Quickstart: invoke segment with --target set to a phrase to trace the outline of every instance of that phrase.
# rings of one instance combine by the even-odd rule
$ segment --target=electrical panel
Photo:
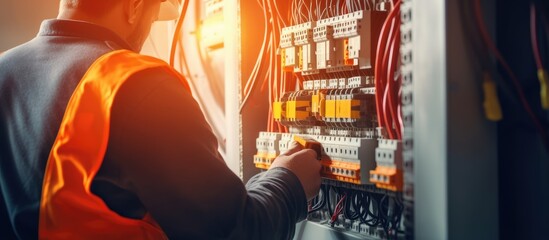
[[[322,186],[318,196],[309,203],[308,221],[299,225],[312,224],[322,230],[317,233],[329,237],[334,231],[344,233],[340,239],[402,239],[408,235],[404,223],[406,201],[403,196],[406,186],[404,174],[403,111],[401,69],[403,62],[400,56],[401,34],[400,1],[379,0],[319,1],[306,0],[278,1],[273,0],[243,1],[204,0],[196,9],[202,9],[202,14],[188,34],[196,36],[198,41],[186,44],[197,44],[199,57],[209,84],[212,79],[206,60],[214,60],[218,53],[225,56],[225,112],[228,126],[235,126],[240,130],[213,128],[227,131],[227,139],[219,138],[220,142],[226,144],[227,160],[240,159],[227,164],[246,181],[259,171],[268,170],[279,155],[287,150],[294,139],[306,139],[314,142],[321,166]],[[190,78],[194,78],[194,67],[185,70]],[[317,239],[306,234],[295,239]],[[230,32],[233,28],[241,30],[240,35]],[[232,96],[238,96],[237,102]],[[207,118],[211,121],[219,118]]]
[[[489,20],[493,14],[482,15],[481,5],[495,10],[494,1],[473,1],[347,0],[325,1],[299,0],[283,1],[270,0],[248,1],[204,0],[189,8],[202,11],[199,16],[186,19],[199,21],[183,27],[183,47],[188,59],[202,61],[185,61],[191,66],[184,74],[192,83],[205,85],[214,95],[195,94],[200,103],[214,98],[216,105],[202,104],[220,144],[226,146],[223,154],[229,168],[246,181],[262,170],[266,170],[297,136],[319,143],[323,183],[318,197],[309,203],[308,221],[297,225],[296,239],[445,239],[486,239],[498,234],[498,216],[508,216],[507,210],[497,209],[499,192],[486,189],[497,189],[498,166],[497,145],[503,143],[494,133],[494,126],[486,122],[481,109],[490,108],[499,90],[514,89],[501,78],[480,77],[479,68],[489,75],[500,71],[493,66],[492,48],[485,47],[486,34],[481,34],[478,21],[487,20],[487,26],[498,26]],[[524,54],[514,59],[529,65]],[[503,156],[511,166],[514,154]],[[481,227],[470,223],[472,218],[482,222]],[[516,138],[507,144],[515,149]],[[513,7],[512,12],[517,13],[526,10]],[[192,56],[195,44],[201,50]],[[518,13],[507,19],[514,22]],[[486,96],[478,96],[484,87]],[[468,52],[467,44],[475,45]]]
[[[402,218],[404,210],[402,195],[404,185],[403,162],[402,130],[397,119],[401,117],[398,95],[400,88],[400,78],[398,74],[400,35],[400,11],[399,5],[392,5],[384,1],[372,1],[373,5],[356,5],[331,16],[303,17],[301,21],[293,21],[291,25],[280,28],[277,55],[280,64],[277,69],[269,69],[277,72],[280,79],[275,80],[271,98],[269,131],[261,131],[256,140],[256,153],[253,158],[255,167],[266,171],[280,154],[286,151],[290,143],[296,136],[312,140],[320,144],[321,172],[323,183],[319,196],[310,203],[308,221],[327,225],[335,231],[343,231],[361,238],[394,239],[404,237]],[[380,98],[384,106],[391,104],[399,110],[379,106]],[[316,11],[314,3],[303,2],[311,7],[310,12]],[[380,83],[378,78],[384,78],[386,82]],[[293,9],[292,14],[300,11]],[[390,97],[393,103],[387,103]],[[377,46],[384,46],[382,51]],[[387,124],[380,124],[380,119]]]

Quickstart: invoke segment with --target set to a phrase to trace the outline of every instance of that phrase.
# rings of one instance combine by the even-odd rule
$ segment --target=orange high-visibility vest
[[[51,150],[45,172],[40,206],[39,233],[40,239],[166,239],[164,232],[149,215],[143,219],[137,220],[123,217],[109,209],[102,199],[92,193],[90,189],[93,180],[100,168],[107,148],[109,136],[111,109],[115,97],[119,89],[133,74],[146,69],[162,67],[182,81],[182,86],[189,90],[188,86],[183,77],[164,62],[158,59],[145,56],[125,50],[118,50],[104,55],[95,61],[86,73],[75,90],[69,102],[56,139]]]

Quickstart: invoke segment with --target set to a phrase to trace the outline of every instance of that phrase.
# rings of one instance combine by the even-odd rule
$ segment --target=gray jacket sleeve
[[[115,99],[112,111],[111,131],[107,153],[101,169],[94,182],[94,192],[105,200],[110,207],[117,212],[138,218],[146,211],[155,219],[171,239],[292,239],[296,222],[305,219],[307,209],[305,193],[297,177],[291,172],[282,168],[272,169],[256,176],[245,186],[237,176],[231,172],[217,151],[217,142],[198,105],[183,85],[160,69],[146,71],[136,75],[124,85]]]

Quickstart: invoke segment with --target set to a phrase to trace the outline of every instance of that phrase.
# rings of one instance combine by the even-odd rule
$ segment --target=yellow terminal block
[[[316,116],[323,116],[325,112],[325,93],[321,91],[318,91],[314,93],[311,98],[311,112]]]
[[[254,158],[254,164],[256,167],[256,168],[268,170],[272,164],[276,156],[258,153],[259,154],[254,155],[253,160]]]
[[[296,118],[296,101],[289,101],[287,102],[286,103],[286,114],[287,118],[293,119],[291,118]]]
[[[336,112],[336,100],[333,100],[329,99],[325,101],[325,111],[323,117],[330,118],[335,118],[337,117]]]
[[[483,104],[486,118],[491,121],[500,121],[502,118],[502,113],[500,103],[498,98],[496,84],[492,79],[489,73],[485,72],[484,75],[483,87],[484,93],[484,102]]]
[[[282,102],[277,101],[273,103],[273,118],[277,121],[281,121],[282,117],[284,117],[284,113],[283,108],[284,103]]]
[[[267,165],[266,160],[266,158],[262,157],[259,155],[254,155],[254,166],[255,164],[256,168],[268,170],[270,165]]]
[[[340,100],[336,103],[337,105],[337,112],[336,116],[339,118],[343,118],[358,119],[360,118],[360,112],[358,111],[353,111],[353,107],[360,106],[360,102],[361,101],[357,100],[345,99],[347,100]]]
[[[308,101],[288,101],[286,104],[286,116],[288,119],[297,120],[304,120],[308,117],[310,116],[310,102]]]
[[[540,82],[540,94],[541,98],[542,108],[546,110],[549,110],[549,83],[549,78],[546,70],[544,69],[539,69],[538,72],[538,78]]]
[[[316,93],[312,95],[311,106],[311,112],[314,113],[320,113],[320,93]]]

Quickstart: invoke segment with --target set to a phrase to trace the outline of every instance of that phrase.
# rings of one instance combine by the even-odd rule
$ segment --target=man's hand
[[[304,189],[308,201],[311,200],[319,193],[321,183],[320,172],[321,166],[320,161],[317,160],[317,155],[315,151],[310,149],[304,149],[296,142],[293,141],[288,151],[279,155],[272,164],[271,168],[282,167],[292,171],[299,179]]]

